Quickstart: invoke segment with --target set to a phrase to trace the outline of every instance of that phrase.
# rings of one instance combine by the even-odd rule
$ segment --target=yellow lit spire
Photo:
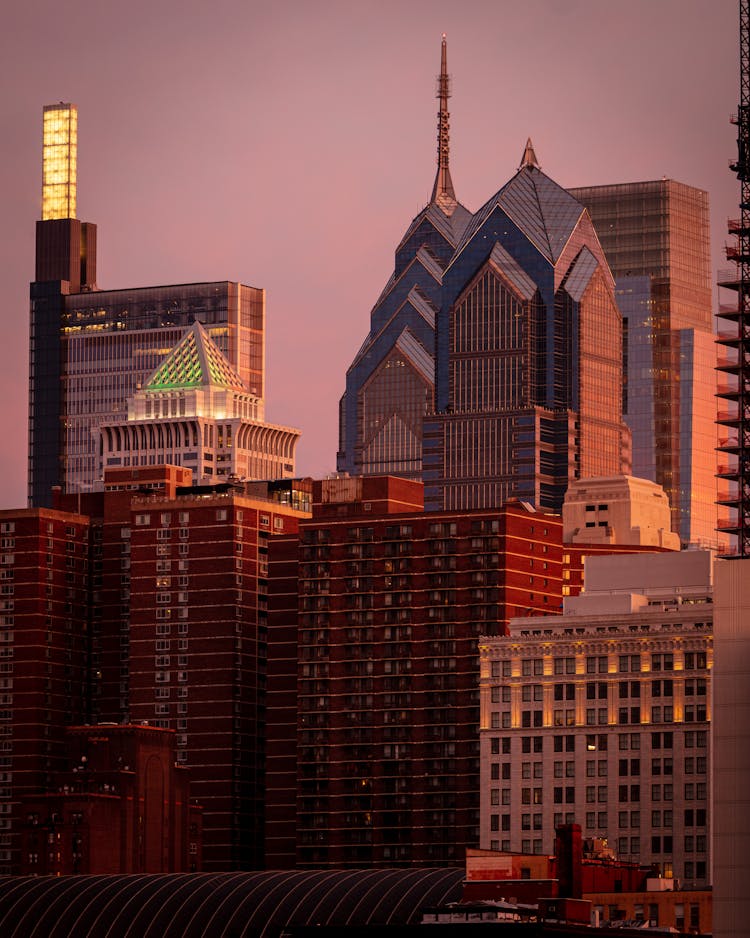
[[[77,143],[77,109],[73,104],[61,104],[45,106],[43,114],[43,174],[42,197],[42,220],[59,219],[71,219],[76,217]]]

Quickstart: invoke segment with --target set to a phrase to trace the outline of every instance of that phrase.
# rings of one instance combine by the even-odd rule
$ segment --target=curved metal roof
[[[316,925],[414,924],[420,920],[420,909],[459,900],[464,873],[462,869],[398,869],[390,870],[340,870],[51,877],[0,877],[0,934],[5,938],[197,938],[277,938],[285,925]]]

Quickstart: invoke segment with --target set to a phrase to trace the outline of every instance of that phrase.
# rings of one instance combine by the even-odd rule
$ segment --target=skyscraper
[[[662,484],[672,505],[673,529],[685,544],[718,545],[716,508],[715,355],[709,270],[709,216],[707,192],[672,180],[661,180],[570,189],[570,193],[588,209],[616,282],[616,295],[623,316],[625,377],[624,418],[631,431],[633,474]]]
[[[441,50],[441,71],[438,80],[438,168],[429,204],[414,218],[396,250],[395,270],[371,312],[371,330],[347,373],[346,390],[340,401],[338,469],[355,475],[388,473],[413,478],[421,478],[423,415],[433,408],[434,382],[434,329],[443,273],[472,214],[457,201],[449,168],[449,111],[450,81],[447,70],[447,47],[444,35]]]
[[[29,500],[31,505],[50,505],[52,486],[61,486],[69,494],[102,488],[97,446],[100,426],[125,419],[128,399],[143,385],[194,322],[200,322],[255,400],[255,419],[263,422],[265,389],[265,291],[228,281],[101,291],[96,286],[96,226],[76,220],[77,111],[72,104],[44,108],[43,217],[37,224],[36,270],[31,289],[29,435]]]
[[[618,474],[629,469],[629,434],[622,421],[621,318],[614,298],[614,282],[588,213],[581,204],[540,170],[532,145],[528,140],[518,172],[474,215],[443,275],[441,306],[437,322],[435,415],[426,418],[424,430],[425,507],[435,510],[497,507],[511,498],[521,498],[539,507],[559,511],[568,483],[574,479]]]
[[[62,404],[61,323],[68,294],[96,289],[96,226],[76,219],[77,110],[73,104],[61,104],[43,108],[43,147],[42,218],[36,223],[36,258],[35,277],[30,290],[29,472],[29,502],[33,505],[51,505],[51,487],[60,482],[59,455],[60,451]]]

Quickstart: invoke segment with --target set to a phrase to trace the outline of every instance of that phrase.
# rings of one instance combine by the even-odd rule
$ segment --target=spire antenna
[[[538,161],[536,157],[531,138],[528,138],[526,144],[519,169],[528,168],[532,168],[540,169]]]
[[[440,103],[438,115],[438,131],[437,135],[438,147],[437,157],[438,169],[431,198],[431,202],[438,204],[446,214],[451,215],[457,203],[449,168],[449,122],[448,99],[451,95],[450,88],[450,78],[447,71],[447,37],[443,33],[441,47],[441,70],[437,80],[437,97]]]

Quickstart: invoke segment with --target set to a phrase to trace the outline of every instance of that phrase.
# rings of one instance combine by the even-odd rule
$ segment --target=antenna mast
[[[438,115],[438,131],[437,135],[438,147],[437,157],[438,169],[432,194],[431,201],[438,204],[447,214],[451,214],[455,208],[457,203],[449,168],[449,147],[450,137],[449,132],[450,126],[449,121],[448,100],[450,96],[450,78],[447,71],[447,37],[443,33],[441,48],[441,70],[437,80],[437,97],[440,103]]]

